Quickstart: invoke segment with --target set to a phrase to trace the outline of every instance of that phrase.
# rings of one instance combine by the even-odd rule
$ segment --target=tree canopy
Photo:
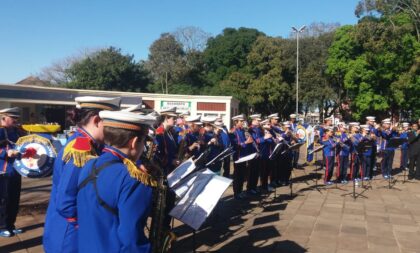
[[[268,36],[263,32],[253,28],[226,28],[219,34],[212,36],[198,27],[186,26],[163,34],[152,43],[147,60],[135,61],[133,55],[122,53],[121,49],[111,47],[88,52],[76,57],[70,57],[43,70],[39,76],[55,85],[64,85],[71,88],[135,91],[163,93],[210,95],[230,95],[240,100],[240,109],[244,112],[279,113],[285,117],[295,111],[296,95],[296,36],[292,33],[286,38]],[[346,120],[358,120],[369,114],[381,117],[398,117],[415,119],[420,117],[420,54],[419,15],[420,5],[418,0],[360,0],[355,9],[355,14],[359,19],[358,24],[341,26],[337,24],[313,23],[300,35],[299,74],[299,106],[301,114],[318,110],[322,118],[339,112]]]

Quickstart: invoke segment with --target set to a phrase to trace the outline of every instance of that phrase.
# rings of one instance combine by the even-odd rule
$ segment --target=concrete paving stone
[[[348,220],[353,221],[365,221],[365,215],[360,215],[350,214],[344,213],[342,217],[343,220],[350,221]]]
[[[340,224],[330,225],[332,224],[316,223],[314,229],[314,233],[327,232],[325,233],[336,235],[339,233],[340,229]]]
[[[315,233],[309,238],[309,243],[308,241],[307,245],[309,248],[315,247],[317,248],[336,249],[337,245],[337,235],[333,234],[321,234]]]
[[[359,235],[367,235],[367,233],[366,228],[362,227],[358,227],[354,226],[343,225],[340,230],[341,235],[342,234]]]
[[[394,231],[405,232],[419,232],[420,230],[420,226],[412,225],[393,225],[393,229]]]
[[[380,245],[370,244],[369,245],[368,252],[373,253],[399,253],[400,251],[399,247],[392,246],[394,247]]]
[[[294,218],[293,221],[299,221],[313,223],[316,221],[316,217],[307,215],[303,215],[299,213],[297,213]]]
[[[341,223],[343,227],[344,225],[348,226],[361,227],[366,228],[367,224],[365,221],[355,220],[347,220],[343,219]]]
[[[351,249],[339,249],[335,252],[338,253],[355,253],[356,251]],[[368,249],[359,250],[361,249],[357,250],[357,252],[358,253],[369,253]]]
[[[365,218],[367,222],[371,222],[386,223],[390,223],[390,221],[389,217],[385,217],[369,215],[366,215]]]
[[[286,236],[291,236],[289,235],[298,236],[303,236],[308,237],[310,236],[312,232],[312,228],[308,228],[295,226],[292,225],[288,227],[284,234]]]
[[[415,221],[409,219],[401,218],[392,218],[391,216],[390,221],[390,223],[394,225],[412,225]]]
[[[307,253],[335,253],[336,251],[336,249],[334,248],[316,247],[312,247],[312,246],[307,248]]]
[[[398,244],[395,238],[388,238],[380,236],[368,236],[368,244],[370,245],[383,246],[394,247],[398,247]]]
[[[343,211],[344,214],[362,215],[366,214],[364,213],[366,212],[362,209],[345,208],[344,208]]]
[[[337,248],[341,250],[350,250],[359,252],[364,250],[367,251],[368,247],[367,236],[363,236],[354,234],[350,235],[346,234],[340,234],[338,238],[338,243]]]

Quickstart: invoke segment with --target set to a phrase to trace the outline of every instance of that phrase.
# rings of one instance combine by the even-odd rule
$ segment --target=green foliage
[[[207,68],[207,78],[208,82],[214,85],[227,77],[233,72],[237,71],[244,67],[247,63],[247,56],[251,49],[253,42],[260,36],[264,35],[263,33],[255,29],[245,28],[233,29],[235,28],[227,28],[223,30],[222,34],[208,40],[207,47],[204,51],[204,58]]]
[[[149,82],[148,75],[141,63],[140,64],[135,62],[132,55],[122,55],[121,50],[111,47],[106,49],[93,53],[81,61],[76,62],[67,69],[65,71],[70,80],[66,85],[71,88],[106,90],[133,91],[145,91],[147,83]]]
[[[375,114],[379,116],[398,116],[399,112],[405,113],[406,117],[418,117],[419,94],[418,64],[419,52],[419,43],[416,38],[410,18],[405,12],[393,14],[389,16],[364,18],[355,26],[348,26],[338,29],[333,43],[329,50],[330,55],[327,61],[328,66],[326,72],[329,76],[342,84],[352,104],[353,118],[360,119],[368,114]]]

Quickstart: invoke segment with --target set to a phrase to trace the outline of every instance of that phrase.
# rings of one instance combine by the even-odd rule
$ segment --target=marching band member
[[[264,134],[262,129],[260,126],[261,114],[254,114],[250,116],[251,120],[251,126],[248,130],[252,138],[253,142],[252,149],[252,153],[256,152],[260,153],[260,143],[264,143]],[[258,193],[257,187],[260,171],[260,167],[261,159],[260,155],[249,162],[249,174],[247,186],[247,192],[254,195]]]
[[[220,142],[221,143],[223,144],[223,149],[227,149],[227,148],[231,147],[231,137],[228,135],[230,134],[228,131],[221,118],[217,118],[219,119],[216,119],[215,125],[220,128],[219,134]],[[223,176],[229,178],[230,176],[230,156],[227,157],[223,159]]]
[[[417,123],[413,123],[412,126],[412,131],[408,132],[409,152],[409,174],[408,178],[410,179],[414,179],[420,180],[420,135],[419,124]],[[416,170],[414,169],[416,166]]]
[[[362,125],[361,128],[361,132],[363,139],[361,140],[367,142],[371,141],[372,145],[372,146],[365,148],[364,147],[363,153],[362,160],[361,158],[362,164],[362,176],[364,181],[367,181],[371,179],[373,175],[371,173],[371,165],[372,157],[371,159],[372,154],[373,146],[376,145],[373,141],[372,136],[375,134],[370,132],[371,128],[367,125]]]
[[[338,137],[340,144],[338,147],[337,162],[337,167],[338,165],[337,171],[338,177],[337,175],[337,180],[341,182],[342,184],[346,184],[348,182],[347,179],[347,172],[349,164],[349,157],[351,149],[351,145],[349,145],[349,139],[347,134],[346,131],[348,129],[345,125],[341,125],[340,132],[339,136]]]
[[[17,123],[20,116],[20,108],[16,107],[12,108],[7,108],[0,110],[0,117],[1,121],[0,128],[0,190],[0,237],[10,237],[23,231],[15,228],[15,223],[18,212],[19,206],[21,187],[21,176],[13,167],[14,159],[18,156],[19,152],[13,148],[15,148],[14,144],[18,139],[20,134],[17,129]]]
[[[159,119],[160,126],[156,130],[156,135],[157,149],[155,154],[156,160],[159,160],[166,175],[173,171],[180,163],[177,158],[178,148],[178,134],[174,128],[177,116],[176,107],[175,107],[160,111],[160,121]]]
[[[234,145],[235,153],[233,156],[234,161],[237,161],[238,159],[251,154],[253,141],[251,136],[247,137],[245,135],[245,129],[244,131],[243,126],[245,119],[243,114],[232,117],[234,124],[235,128],[232,137],[232,144]],[[246,162],[241,163],[234,163],[234,178],[233,183],[234,199],[243,199],[247,196],[243,191],[243,185],[247,171],[248,167]]]
[[[332,127],[332,118],[330,117],[324,119],[324,124],[320,127],[319,132],[320,136],[319,140],[322,141],[324,138],[326,128],[327,129],[331,127]]]
[[[46,252],[78,252],[77,243],[77,230],[78,226],[77,217],[77,185],[78,179],[81,169],[90,158],[101,153],[104,136],[103,129],[103,122],[98,113],[103,110],[118,110],[120,105],[120,98],[114,98],[92,97],[76,97],[75,100],[77,104],[76,109],[70,113],[70,118],[78,127],[77,132],[72,135],[65,146],[59,153],[54,163],[53,182],[49,204],[46,216],[43,240],[43,245]]]
[[[363,155],[358,148],[359,145],[363,138],[363,137],[360,133],[360,124],[357,122],[353,122],[349,123],[351,126],[351,139],[352,143],[350,169],[350,176],[351,180],[355,181],[356,186],[360,180],[360,177],[359,177],[361,169],[362,163],[362,159]]]
[[[330,128],[325,128],[324,131],[325,135],[324,136],[324,140],[322,141],[322,145],[324,145],[323,150],[325,157],[325,164],[326,168],[325,172],[325,176],[324,180],[325,184],[330,185],[334,183],[330,181],[333,174],[335,153],[336,143],[333,138],[334,133],[332,129]]]
[[[377,128],[375,126],[375,117],[373,116],[367,116],[366,119],[366,123],[369,127],[369,132],[375,143],[378,136],[379,136]],[[370,165],[370,175],[374,176],[373,175],[373,172],[376,171],[376,159],[378,151],[377,149],[377,145],[375,144],[372,148],[371,162]]]
[[[210,149],[210,153],[207,159],[210,161],[214,158],[222,151],[223,145],[219,140],[219,136],[218,132],[221,130],[217,128],[215,133],[214,125],[216,118],[214,117],[204,117],[200,119],[203,122],[204,126],[203,125],[204,130],[203,137],[203,145],[202,150],[208,149],[209,148]],[[218,162],[213,164],[208,168],[214,172],[220,172],[221,168],[221,162]]]
[[[408,170],[408,142],[406,142],[401,145],[401,156],[400,165],[400,169],[404,170]],[[403,128],[401,132],[399,137],[407,140],[408,138],[409,127],[409,123],[405,122],[401,124]]]
[[[270,164],[271,170],[270,184],[273,188],[279,186],[280,179],[279,178],[280,168],[279,157],[278,155],[275,159],[271,160]],[[271,126],[270,132],[272,136],[280,136],[284,132],[283,131],[279,125],[278,121],[279,119],[278,113],[275,113],[270,115],[266,118],[268,118],[270,122],[270,128]],[[279,141],[277,138],[275,140]]]
[[[387,147],[388,143],[391,138],[397,137],[397,133],[395,129],[391,129],[391,120],[389,119],[384,119],[382,122],[382,130],[378,132],[381,137],[380,146],[381,151],[383,155],[382,166],[381,165],[382,174],[385,179],[387,179],[392,176],[391,175],[392,166],[395,150],[395,148],[391,147]]]
[[[269,186],[268,183],[268,178],[271,173],[272,167],[271,161],[269,158],[274,148],[275,143],[274,138],[271,132],[270,133],[271,127],[270,121],[267,119],[263,121],[262,120],[261,124],[264,131],[264,135],[262,143],[260,140],[259,150],[260,148],[261,160],[261,172],[260,176],[261,180],[261,187],[263,191],[269,192],[274,190],[273,187]]]
[[[296,135],[297,133],[298,127],[298,123],[296,120],[297,115],[295,114],[291,114],[290,117],[290,123],[289,121],[291,132],[292,130],[293,135]],[[292,157],[292,168],[296,168],[298,167],[299,153],[299,149],[291,151]]]
[[[200,122],[201,116],[199,115],[197,116],[190,116],[185,119],[186,122],[188,126],[187,132],[185,136],[186,146],[187,149],[186,152],[190,157],[195,156],[193,157],[198,158],[201,152],[200,145],[199,141],[200,141],[199,137],[200,138],[199,134],[201,126],[203,125],[201,121]]]
[[[144,233],[146,224],[152,206],[152,188],[157,185],[156,180],[145,171],[138,168],[135,164],[139,159],[143,151],[150,126],[154,123],[155,119],[151,117],[128,112],[120,112],[103,111],[98,115],[103,119],[104,131],[104,141],[106,145],[101,156],[88,162],[83,168],[78,181],[79,191],[77,195],[77,205],[79,229],[79,236],[78,241],[72,241],[73,245],[78,243],[80,252],[150,252],[150,244]]]
[[[290,184],[290,178],[292,170],[292,161],[293,157],[292,152],[289,148],[285,152],[279,155],[279,178],[278,185],[281,186],[286,185],[286,186]],[[292,145],[296,143],[296,139],[295,139],[291,130],[290,129],[290,125],[287,121],[283,123],[283,132],[281,136],[288,145]]]

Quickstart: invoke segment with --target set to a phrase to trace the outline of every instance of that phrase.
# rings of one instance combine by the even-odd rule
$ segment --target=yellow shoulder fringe
[[[75,138],[74,140],[67,144],[63,152],[63,156],[62,159],[65,163],[66,162],[70,161],[73,157],[73,162],[75,166],[79,167],[83,167],[89,160],[97,156],[96,152],[92,146],[90,150],[79,150],[74,148],[73,146],[76,140]]]
[[[20,146],[24,144],[29,142],[31,143],[35,142],[40,143],[47,145],[51,146],[49,147],[53,147],[53,146],[49,139],[46,138],[35,134],[30,134],[32,135],[28,135],[20,137],[16,143],[16,145]],[[52,150],[55,155],[56,153],[56,152],[54,148]]]
[[[139,181],[144,184],[144,185],[153,187],[157,187],[157,181],[149,174],[139,169],[132,161],[127,158],[125,158],[124,157],[123,162],[127,167],[127,169],[131,177]]]

